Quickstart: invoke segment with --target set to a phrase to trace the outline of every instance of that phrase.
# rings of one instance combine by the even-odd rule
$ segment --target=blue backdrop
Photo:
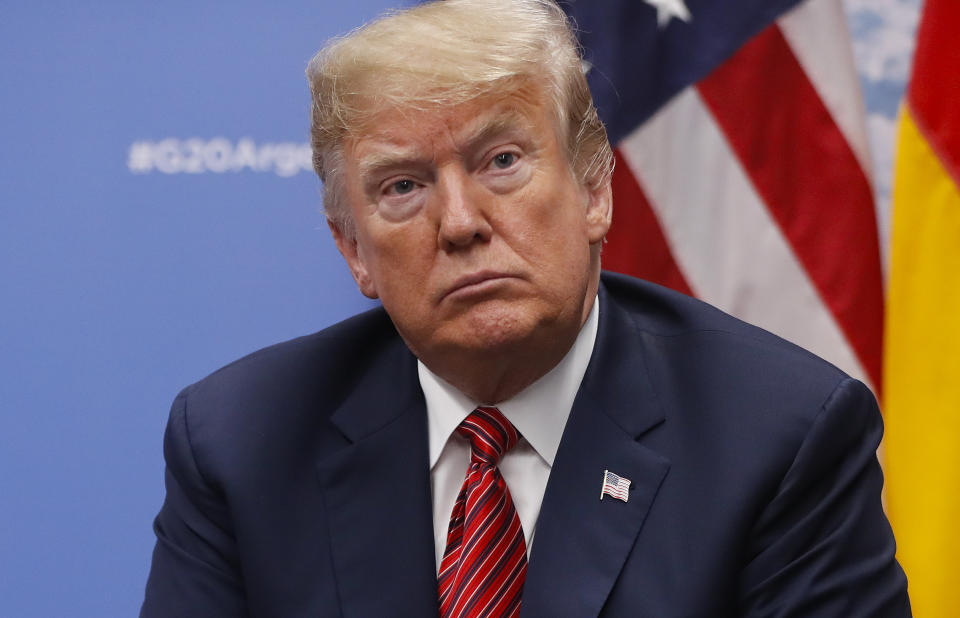
[[[161,441],[169,404],[178,389],[255,348],[316,330],[367,307],[337,255],[320,212],[320,186],[310,169],[307,145],[309,97],[303,72],[309,59],[328,37],[351,29],[400,0],[298,1],[279,5],[244,1],[200,3],[173,0],[163,3],[104,1],[88,7],[72,1],[41,1],[0,5],[0,617],[107,617],[135,615],[141,598],[153,542],[150,524],[163,499]],[[878,165],[877,180],[883,200],[888,188],[893,118],[906,75],[918,0],[845,0],[852,22]]]
[[[151,522],[163,499],[161,440],[169,405],[178,389],[237,357],[265,345],[319,329],[370,305],[356,290],[331,241],[320,211],[320,183],[309,168],[309,96],[303,69],[327,37],[349,30],[396,1],[383,0],[269,5],[249,2],[101,2],[92,7],[65,1],[4,4],[0,16],[0,318],[0,615],[20,618],[62,616],[135,616],[141,600],[153,541]]]

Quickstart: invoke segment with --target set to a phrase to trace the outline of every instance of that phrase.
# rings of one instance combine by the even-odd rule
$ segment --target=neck
[[[561,361],[577,337],[575,332],[572,339],[555,340],[556,344],[551,350],[539,350],[539,354],[518,354],[510,358],[500,358],[482,361],[478,359],[462,368],[448,365],[437,374],[470,398],[483,404],[494,405],[511,398],[525,389],[547,373]]]

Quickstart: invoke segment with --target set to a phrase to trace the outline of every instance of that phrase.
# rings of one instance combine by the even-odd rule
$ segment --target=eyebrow
[[[424,163],[426,158],[414,155],[412,150],[402,150],[388,153],[376,153],[363,158],[358,164],[358,169],[360,178],[367,179],[380,175],[385,172],[395,168]]]
[[[469,151],[499,135],[516,130],[529,123],[527,117],[515,109],[508,109],[504,113],[498,114],[484,122],[469,132],[464,140],[464,150]],[[426,163],[430,158],[417,155],[414,149],[407,149],[401,148],[396,151],[387,153],[375,153],[365,157],[358,163],[358,170],[361,178],[369,178],[395,168]]]
[[[508,109],[503,113],[499,114],[480,125],[467,136],[465,143],[468,149],[474,148],[478,145],[490,140],[494,137],[517,130],[525,125],[529,124],[527,117],[515,109]]]

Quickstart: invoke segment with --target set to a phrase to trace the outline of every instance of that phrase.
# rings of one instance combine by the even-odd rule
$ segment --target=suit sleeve
[[[164,441],[166,498],[154,523],[156,542],[143,605],[140,614],[141,618],[182,617],[235,617],[248,616],[234,539],[224,498],[217,488],[206,480],[195,459],[187,421],[188,389],[179,394],[172,406]]]
[[[772,500],[762,512],[755,527],[749,561],[741,579],[741,616],[861,617],[899,617],[911,615],[905,576],[895,558],[895,540],[881,505],[882,473],[875,454],[882,435],[882,420],[874,397],[862,383],[848,378],[840,383],[823,405]]]

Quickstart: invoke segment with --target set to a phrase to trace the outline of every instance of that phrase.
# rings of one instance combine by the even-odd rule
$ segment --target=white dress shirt
[[[592,354],[598,325],[599,299],[595,298],[589,315],[569,352],[553,369],[511,399],[495,405],[520,433],[520,441],[501,460],[498,467],[507,484],[521,522],[529,555],[541,504],[551,468],[572,406]],[[429,370],[424,364],[418,361],[418,374],[427,407],[436,562],[438,570],[445,549],[450,516],[464,480],[470,460],[470,443],[454,432],[457,427],[481,402],[474,401]]]

